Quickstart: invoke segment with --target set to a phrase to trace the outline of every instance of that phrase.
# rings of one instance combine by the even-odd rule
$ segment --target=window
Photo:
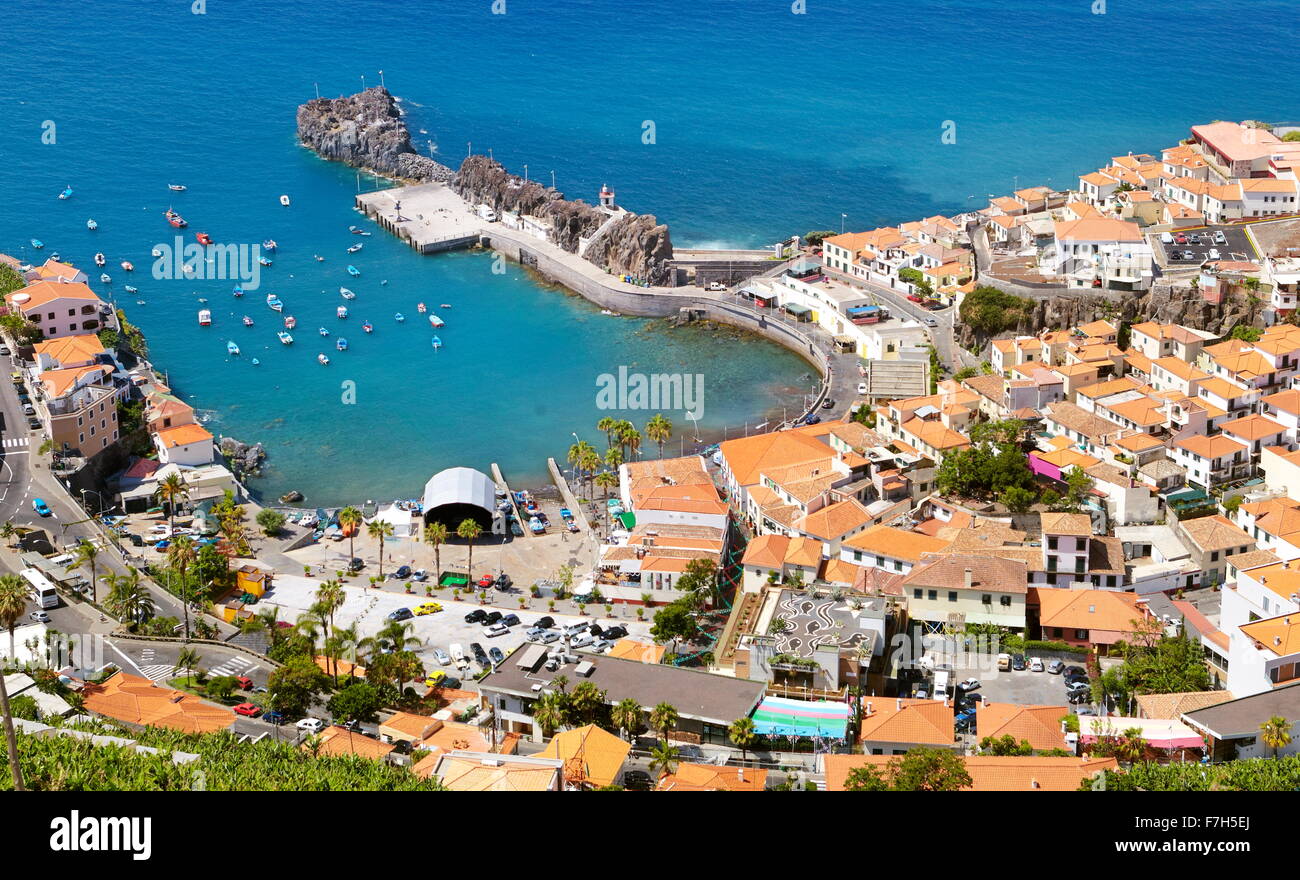
[[[948,596],[948,602],[957,602],[958,593],[955,591],[949,591]]]
[[[1050,550],[1054,550],[1058,549],[1058,543],[1059,539],[1053,536],[1049,536],[1048,541],[1048,547]]]
[[[1082,640],[1086,640],[1088,637],[1089,631],[1085,629],[1075,629],[1075,638]]]
[[[862,555],[863,555],[861,551],[853,551],[854,562],[858,562],[862,561]]]
[[[992,598],[991,594],[982,594],[982,604],[988,605],[992,603]]]
[[[918,600],[922,598],[923,594],[923,590],[920,588],[914,588],[914,598]]]
[[[1012,603],[1011,602],[1011,597],[1008,595],[1004,595],[1000,597],[1000,604],[1004,607],[1010,607]]]
[[[1219,561],[1219,551],[1215,551],[1211,553],[1211,562],[1215,562]]]
[[[937,601],[937,590],[932,589],[928,591],[928,599],[931,601]]]

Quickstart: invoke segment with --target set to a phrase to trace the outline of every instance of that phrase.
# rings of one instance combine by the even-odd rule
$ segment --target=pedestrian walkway
[[[239,676],[248,675],[255,671],[258,667],[251,658],[236,656],[227,660],[223,663],[209,670],[209,677],[224,676]]]
[[[138,666],[140,673],[150,680],[156,682],[165,680],[174,677],[176,666],[169,664],[151,664]]]
[[[24,447],[29,444],[29,439],[25,437],[14,437],[4,439],[3,444],[3,448],[13,448]]]

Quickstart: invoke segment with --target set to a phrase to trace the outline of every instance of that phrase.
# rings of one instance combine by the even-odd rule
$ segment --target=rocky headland
[[[416,152],[396,100],[383,86],[376,86],[355,94],[334,99],[318,98],[301,105],[297,112],[297,134],[301,143],[323,157],[383,176],[411,182],[445,182],[454,175],[450,168]]]

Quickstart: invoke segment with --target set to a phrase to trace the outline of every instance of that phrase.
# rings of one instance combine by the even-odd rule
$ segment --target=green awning
[[[796,315],[803,315],[811,313],[811,309],[803,305],[791,303],[784,306],[784,309],[791,314]]]
[[[631,531],[635,526],[636,522],[634,513],[630,512],[623,512],[625,513],[618,514],[616,518],[621,522],[626,530]]]

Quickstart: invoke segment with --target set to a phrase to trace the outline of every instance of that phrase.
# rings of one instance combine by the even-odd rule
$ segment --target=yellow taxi
[[[440,686],[444,679],[447,677],[445,672],[440,670],[435,670],[429,674],[425,681],[425,685],[431,688]]]
[[[436,602],[426,602],[416,607],[415,612],[418,616],[427,615],[437,613],[443,610],[441,605]]]

